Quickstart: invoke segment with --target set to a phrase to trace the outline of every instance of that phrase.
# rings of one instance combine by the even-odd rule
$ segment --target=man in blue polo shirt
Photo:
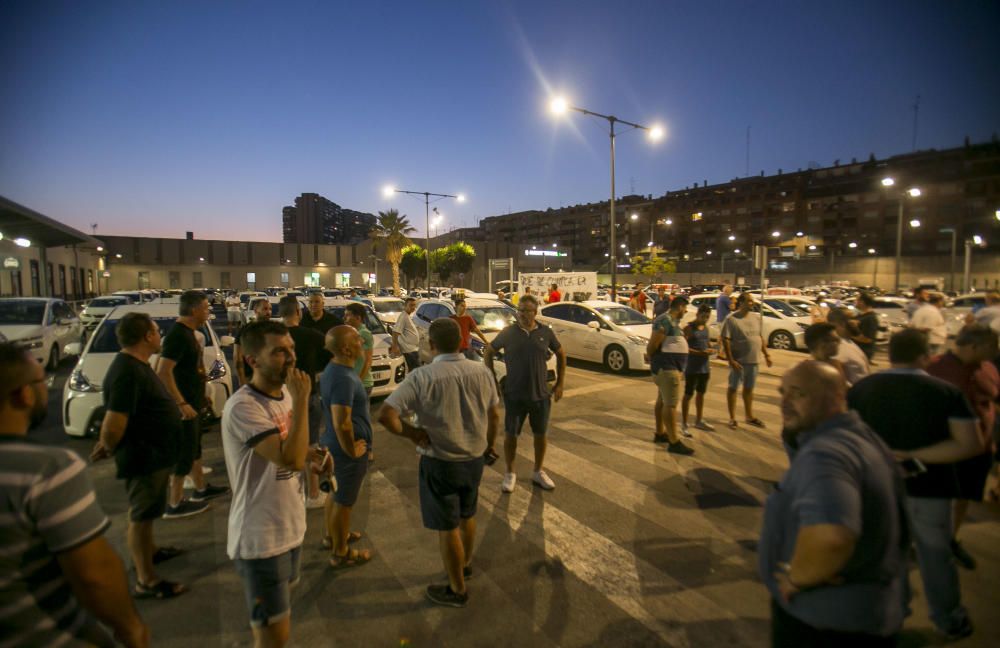
[[[655,410],[656,431],[654,435],[654,442],[668,441],[668,451],[675,454],[692,455],[694,450],[681,442],[677,430],[676,409],[680,400],[682,377],[687,363],[689,347],[680,322],[686,310],[688,302],[687,297],[679,296],[671,301],[669,311],[653,320],[652,333],[647,346],[651,369],[658,392]]]

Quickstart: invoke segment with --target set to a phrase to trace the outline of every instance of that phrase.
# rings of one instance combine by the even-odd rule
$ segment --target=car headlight
[[[798,321],[798,325],[802,330],[809,329],[807,328],[811,325],[805,323],[799,322]]]
[[[90,382],[90,381],[81,369],[74,369],[68,381],[68,386],[70,390],[78,392],[97,392],[101,391],[101,387]]]
[[[642,345],[644,346],[648,344],[648,339],[644,337],[637,335],[628,335],[627,338],[631,343],[638,345]]]
[[[215,360],[207,376],[209,380],[216,380],[224,377],[227,373],[227,369],[225,363],[221,360]]]
[[[43,336],[36,336],[34,337],[24,338],[18,341],[19,345],[26,349],[32,349],[41,347],[43,344]]]

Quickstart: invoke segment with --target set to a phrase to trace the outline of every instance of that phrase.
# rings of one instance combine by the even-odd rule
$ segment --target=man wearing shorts
[[[241,322],[241,313],[239,297],[233,292],[225,298],[225,303],[227,314],[227,334],[232,335],[234,326],[238,328]]]
[[[437,604],[463,608],[468,600],[465,577],[469,572],[476,530],[475,516],[488,436],[494,438],[499,424],[499,403],[493,374],[480,363],[465,362],[460,352],[461,330],[453,320],[441,318],[432,322],[429,328],[429,338],[433,359],[430,365],[416,369],[386,400],[378,419],[391,433],[407,437],[416,444],[421,455],[419,476],[421,513],[425,528],[438,532],[441,555],[448,577],[448,584],[432,584],[427,589],[427,598]],[[400,418],[416,415],[417,428]]]
[[[730,372],[727,394],[727,402],[730,419],[729,426],[734,429],[738,426],[736,419],[736,395],[741,383],[746,422],[756,427],[765,427],[764,423],[753,415],[753,392],[759,369],[759,355],[763,353],[767,366],[773,366],[763,335],[763,322],[761,314],[753,311],[754,304],[752,294],[742,292],[736,300],[736,310],[726,318],[722,328],[721,336],[726,356],[729,360]]]
[[[693,427],[705,431],[714,431],[713,427],[704,420],[704,400],[710,373],[710,359],[712,351],[710,347],[710,337],[707,323],[713,309],[707,304],[702,304],[698,309],[695,321],[684,328],[684,334],[688,344],[689,352],[684,377],[684,394],[681,407],[682,421],[681,431],[683,436],[690,437],[691,435],[688,429],[688,417],[690,400],[695,397],[696,419]]]
[[[156,372],[177,404],[183,421],[176,467],[170,483],[167,509],[164,518],[178,518],[192,516],[208,510],[207,500],[228,493],[228,488],[211,486],[205,480],[201,459],[201,447],[200,412],[205,400],[205,374],[202,351],[194,333],[209,321],[211,310],[205,294],[199,291],[187,291],[181,295],[178,319],[163,341],[162,352],[157,364]],[[190,474],[195,488],[189,501],[184,499],[184,477]]]
[[[684,455],[691,455],[695,451],[681,442],[677,432],[676,409],[680,400],[681,380],[688,359],[688,345],[684,333],[679,324],[687,308],[688,300],[681,295],[672,300],[667,312],[654,320],[651,334],[646,351],[649,358],[654,381],[658,389],[658,394],[654,410],[656,429],[653,442],[667,441],[669,452]]]
[[[222,419],[222,439],[227,471],[234,493],[228,519],[227,552],[242,580],[256,646],[285,646],[290,636],[290,587],[298,581],[301,548],[306,528],[302,472],[308,457],[308,408],[311,380],[305,372],[295,369],[294,343],[283,323],[265,320],[246,325],[242,335],[244,354],[253,370],[253,379],[234,393],[225,406]]]
[[[325,429],[320,442],[334,458],[334,474],[338,487],[333,498],[326,498],[327,533],[331,539],[331,566],[338,569],[363,565],[372,559],[371,551],[350,549],[348,543],[361,539],[361,533],[350,531],[351,511],[356,502],[369,465],[369,450],[372,434],[367,390],[355,371],[356,361],[364,354],[362,336],[349,323],[332,329],[326,335],[326,349],[333,354],[333,361],[326,366],[320,380]]]
[[[502,492],[512,493],[517,481],[513,466],[517,451],[517,440],[526,418],[530,423],[534,440],[534,460],[533,483],[546,490],[554,490],[555,484],[542,468],[547,444],[546,433],[552,398],[557,402],[562,398],[566,361],[566,354],[551,328],[536,321],[538,301],[534,295],[526,294],[520,298],[517,311],[517,321],[503,329],[486,348],[483,364],[493,372],[493,360],[498,351],[505,350],[504,359],[507,373],[504,385],[505,425],[504,453],[506,464],[506,473],[502,483]],[[546,360],[550,351],[557,355],[557,374],[554,389],[551,395],[548,387]],[[493,438],[488,438],[488,443],[491,447]]]
[[[178,555],[180,551],[173,547],[156,548],[153,537],[153,521],[162,517],[165,511],[169,478],[176,463],[176,449],[182,426],[181,415],[173,399],[149,364],[149,356],[161,352],[161,335],[158,327],[146,313],[132,312],[122,317],[115,330],[121,350],[112,361],[102,384],[102,394],[105,410],[99,440],[91,456],[92,461],[114,455],[118,479],[125,479],[129,503],[127,533],[127,546],[136,570],[135,597],[140,598],[171,598],[187,591],[183,585],[159,579],[153,565]]]

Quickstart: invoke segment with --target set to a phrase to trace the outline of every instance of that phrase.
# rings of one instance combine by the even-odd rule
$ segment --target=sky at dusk
[[[746,127],[751,125],[750,174],[911,151],[914,99],[920,94],[917,148],[947,148],[987,140],[999,130],[1000,2],[989,0],[699,1],[367,2],[11,1],[0,4],[0,194],[84,231],[97,222],[99,234],[210,238],[280,241],[282,208],[303,192],[318,192],[344,207],[373,212],[395,206],[423,229],[423,201],[404,196],[385,201],[380,188],[388,183],[411,190],[467,194],[467,203],[441,202],[446,228],[473,225],[484,216],[608,199],[607,123],[577,114],[556,120],[547,111],[549,96],[561,92],[575,105],[644,124],[663,123],[668,137],[654,145],[638,131],[618,137],[618,194],[660,194],[698,182],[723,182],[746,174]]]

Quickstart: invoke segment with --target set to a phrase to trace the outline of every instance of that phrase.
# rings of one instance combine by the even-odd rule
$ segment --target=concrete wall
[[[57,296],[71,301],[85,298],[97,293],[97,280],[100,274],[100,254],[69,246],[52,248],[20,247],[8,240],[0,240],[0,296],[11,296],[18,294],[16,272],[20,273],[20,296]],[[37,262],[38,276],[38,287],[32,285],[32,261]],[[4,262],[8,259],[16,260],[19,268],[4,267]],[[51,264],[52,279],[50,283],[48,265]],[[81,282],[80,269],[84,271]],[[74,275],[76,279],[76,287],[74,291]]]

